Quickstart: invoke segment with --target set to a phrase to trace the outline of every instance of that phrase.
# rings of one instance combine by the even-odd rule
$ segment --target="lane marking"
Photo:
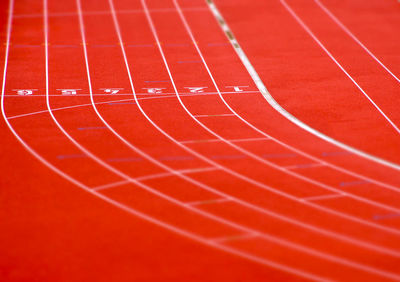
[[[396,170],[400,170],[400,165],[376,156],[370,154],[350,146],[334,139],[324,134],[304,123],[295,117],[278,104],[271,94],[269,92],[245,53],[234,36],[231,30],[225,21],[221,14],[212,0],[206,0],[211,12],[214,16],[217,22],[228,38],[235,51],[250,75],[259,90],[268,103],[278,112],[283,116],[295,124],[303,129],[324,140],[341,148],[351,152],[364,158],[394,169]]]
[[[400,79],[393,73],[389,70],[389,68],[385,65],[367,48],[344,24],[323,4],[318,0],[314,0],[314,1],[331,19],[357,43],[361,47],[383,68],[398,82],[400,83]]]

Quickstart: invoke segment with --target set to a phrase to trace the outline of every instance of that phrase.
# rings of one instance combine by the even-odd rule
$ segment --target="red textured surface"
[[[1,72],[5,76],[2,92],[0,207],[0,281],[262,281],[324,279],[363,281],[400,280],[400,174],[398,169],[380,164],[326,142],[292,123],[271,107],[259,91],[204,0],[178,0],[195,42],[191,38],[173,0],[67,0],[12,0],[0,2]],[[216,0],[216,4],[247,56],[271,94],[280,105],[300,120],[331,138],[400,166],[400,135],[367,99],[356,85],[362,88],[395,125],[399,126],[400,60],[400,6],[396,0],[345,1],[273,0],[268,1]],[[293,13],[308,27],[353,80],[349,78],[294,18]],[[332,19],[333,14],[371,53],[367,52]],[[62,95],[61,89],[77,89],[77,95]],[[34,90],[32,95],[24,96],[16,94],[21,89]],[[159,88],[162,93],[147,94],[147,88]],[[190,87],[201,87],[203,92],[191,94]],[[10,3],[12,8],[10,35],[8,21]],[[106,88],[119,89],[117,94],[105,93]],[[371,54],[393,73],[388,73]],[[235,92],[232,86],[240,86],[241,92]]]

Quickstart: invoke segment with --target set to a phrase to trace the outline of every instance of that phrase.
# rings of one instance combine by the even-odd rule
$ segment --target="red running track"
[[[79,0],[73,1],[37,0],[33,1],[12,0],[1,3],[2,114],[1,203],[0,278],[5,281],[162,281],[358,280],[363,281],[400,280],[400,172],[398,92],[400,88],[399,50],[400,38],[395,36],[400,24],[400,6],[395,0],[339,3],[329,0],[219,1],[155,0]],[[277,104],[273,104],[262,88],[264,84]],[[258,82],[253,66],[262,82]]]

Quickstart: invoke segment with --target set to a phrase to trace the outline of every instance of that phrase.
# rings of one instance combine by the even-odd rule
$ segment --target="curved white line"
[[[232,37],[231,39],[227,36],[235,51],[252,78],[254,82],[268,103],[278,112],[283,116],[301,128],[322,139],[334,145],[352,153],[360,156],[364,158],[396,170],[400,170],[400,165],[381,158],[377,157],[355,148],[334,139],[316,130],[295,117],[280,106],[269,92],[251,63],[236,39],[233,37],[233,33],[229,27],[214,3],[210,0],[206,0],[207,3],[218,24],[222,28],[225,33],[229,33]]]
[[[353,83],[367,99],[395,130],[400,135],[400,130],[397,126],[383,111],[372,99],[365,91],[355,80],[344,68],[329,51],[311,30],[297,14],[286,2],[285,0],[279,0],[282,4],[289,12],[292,16],[298,23],[312,38],[323,50],[330,58],[342,71]]]
[[[318,0],[314,0],[314,1],[331,19],[344,31],[363,49],[383,68],[398,82],[400,83],[400,79],[373,54],[356,36],[338,19],[325,5]]]

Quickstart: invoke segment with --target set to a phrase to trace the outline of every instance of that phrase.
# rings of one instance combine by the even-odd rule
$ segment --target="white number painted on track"
[[[13,89],[13,91],[16,91],[18,95],[22,96],[26,96],[31,95],[35,92],[33,91],[37,91],[37,89]]]
[[[202,93],[205,91],[203,90],[209,87],[183,87],[186,89],[190,89],[188,90],[192,93]]]
[[[165,88],[143,88],[141,89],[146,89],[149,94],[162,94],[163,89],[167,89]]]
[[[187,91],[194,94],[205,93],[208,91],[206,86],[197,86],[195,87],[183,87]],[[34,95],[38,89],[12,89],[12,91],[15,91],[17,95],[24,96]],[[64,96],[70,96],[77,95],[81,89],[71,88],[66,89],[56,89]],[[113,95],[114,94],[119,94],[125,88],[99,88],[99,90],[105,94]],[[247,91],[249,90],[245,89],[250,87],[245,85],[239,86],[234,85],[232,86],[224,86],[230,89],[228,93],[236,92],[239,93]],[[147,88],[141,88],[146,90],[147,94],[163,94],[166,88],[156,87],[151,87]],[[253,90],[249,92],[254,92]],[[88,95],[90,94],[85,94]]]
[[[62,92],[60,93],[63,95],[69,96],[67,95],[76,95],[78,90],[82,90],[80,89],[56,89]]]
[[[242,92],[245,91],[241,88],[247,88],[250,86],[226,86],[226,88],[234,88],[232,89],[236,92]]]
[[[118,91],[125,89],[123,88],[101,88],[99,89],[104,91],[104,93],[109,94],[116,94],[120,92]]]

